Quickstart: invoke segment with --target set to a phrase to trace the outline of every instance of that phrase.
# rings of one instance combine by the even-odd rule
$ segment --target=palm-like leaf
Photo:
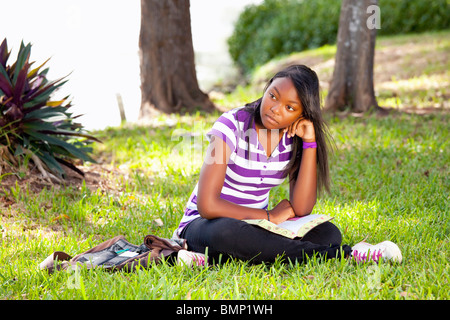
[[[91,141],[100,141],[84,130],[82,125],[73,121],[78,116],[74,116],[69,111],[71,104],[68,97],[56,101],[50,99],[53,93],[66,83],[65,77],[52,81],[48,81],[46,76],[49,68],[41,70],[48,61],[47,60],[36,68],[30,69],[34,62],[30,62],[31,44],[26,45],[22,42],[15,62],[11,65],[6,65],[10,55],[5,38],[0,46],[0,145],[6,145],[16,157],[23,155],[24,148],[33,152],[51,171],[61,176],[65,174],[61,164],[77,172],[82,173],[71,161],[75,159],[94,162],[89,154],[92,150],[89,146]]]

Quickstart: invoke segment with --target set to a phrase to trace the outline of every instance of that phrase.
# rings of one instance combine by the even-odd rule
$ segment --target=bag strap
[[[152,261],[158,263],[162,257],[168,257],[174,253],[175,253],[182,249],[187,249],[187,243],[185,239],[176,240],[163,238],[153,235],[147,235],[144,239],[144,244],[150,251],[148,262]]]
[[[47,257],[44,261],[39,264],[39,268],[42,270],[45,270],[51,273],[53,272],[55,268],[59,271],[59,270],[67,268],[68,263],[56,264],[59,262],[66,262],[73,258],[68,254],[64,252],[60,251],[56,251]]]
[[[159,248],[162,250],[178,251],[182,249],[187,249],[187,243],[185,239],[176,239],[178,240],[162,238],[154,235],[147,235],[144,239],[144,244],[151,250],[156,249],[154,248]]]

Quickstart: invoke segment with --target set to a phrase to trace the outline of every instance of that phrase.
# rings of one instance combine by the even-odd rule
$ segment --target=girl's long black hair
[[[319,81],[316,73],[308,67],[304,65],[292,65],[278,72],[269,80],[264,89],[264,93],[272,82],[277,78],[290,78],[295,86],[303,108],[303,112],[302,116],[313,123],[314,127],[317,146],[317,186],[319,194],[324,189],[330,193],[330,181],[328,159],[328,154],[330,150],[331,137],[327,126],[322,116]],[[292,151],[293,155],[285,168],[285,176],[289,175],[291,180],[296,180],[297,178],[303,151],[302,144],[302,140],[299,136],[294,136]],[[252,128],[254,122],[261,123],[260,115],[261,97],[253,102],[246,104],[244,110],[248,112],[252,115],[252,121],[250,121],[248,129]]]

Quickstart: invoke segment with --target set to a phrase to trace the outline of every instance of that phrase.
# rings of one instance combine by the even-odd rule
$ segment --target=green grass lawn
[[[102,166],[87,164],[85,170],[99,170],[98,183],[95,187],[84,182],[81,186],[49,187],[37,192],[23,184],[1,189],[0,200],[0,299],[258,299],[449,299],[450,217],[449,180],[450,148],[450,114],[446,108],[422,115],[400,112],[383,117],[372,114],[361,116],[326,115],[337,148],[330,161],[332,184],[331,194],[320,197],[314,211],[334,216],[334,222],[343,232],[343,243],[351,245],[364,239],[372,243],[388,240],[396,242],[403,252],[403,264],[375,263],[358,264],[342,259],[319,262],[314,259],[303,265],[285,265],[279,262],[272,265],[252,265],[238,261],[230,261],[224,265],[189,269],[164,263],[135,273],[109,273],[98,270],[65,271],[50,275],[38,270],[38,264],[55,250],[75,255],[117,235],[123,235],[131,242],[140,244],[147,233],[169,238],[182,216],[183,208],[197,180],[206,144],[203,137],[218,115],[162,116],[151,126],[109,128],[95,134],[105,142],[94,146],[94,154]],[[283,184],[271,193],[271,205],[288,196],[287,184]],[[405,90],[401,98],[415,101],[417,95],[414,90]],[[252,95],[241,89],[240,100]],[[381,90],[380,95],[387,98],[386,92]]]

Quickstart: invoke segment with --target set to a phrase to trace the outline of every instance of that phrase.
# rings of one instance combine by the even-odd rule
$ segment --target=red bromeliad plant
[[[18,53],[17,60],[11,65],[6,65],[11,52],[8,50],[6,38],[0,45],[0,148],[4,157],[7,152],[9,161],[13,163],[17,159],[28,155],[46,178],[52,177],[56,180],[60,180],[55,176],[64,177],[63,165],[83,175],[81,171],[74,165],[74,160],[78,160],[95,162],[88,154],[93,150],[89,146],[92,140],[99,141],[94,137],[86,133],[82,125],[73,121],[75,119],[69,111],[71,104],[67,97],[61,100],[53,101],[50,96],[66,82],[64,77],[54,81],[48,81],[46,77],[49,68],[41,70],[47,61],[35,68],[31,68],[34,63],[29,61],[31,48],[31,44],[26,45],[22,42]]]

